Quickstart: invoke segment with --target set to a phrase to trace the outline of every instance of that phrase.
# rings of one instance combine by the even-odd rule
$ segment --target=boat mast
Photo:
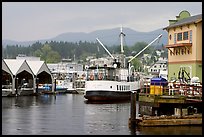
[[[120,44],[121,48],[121,65],[124,69],[125,67],[125,60],[124,49],[123,42],[125,34],[123,32],[122,25],[120,29],[121,30],[120,35],[121,46]]]
[[[121,30],[120,36],[121,44],[121,54],[124,54],[123,44],[123,40],[125,35],[123,32],[122,25],[120,30]]]
[[[125,58],[123,46],[123,41],[125,34],[123,32],[122,27],[122,25],[120,30],[121,30],[120,36],[119,34],[121,41],[121,46],[120,44],[121,48],[121,53],[119,57],[119,59],[121,63],[121,67],[124,68],[125,68]],[[97,37],[96,39],[105,50],[110,56],[113,60],[114,59],[115,62],[116,60],[114,57],[103,44]]]

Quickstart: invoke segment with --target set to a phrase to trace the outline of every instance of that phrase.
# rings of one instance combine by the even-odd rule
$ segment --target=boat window
[[[102,80],[103,78],[103,73],[100,72],[98,75],[98,80]]]

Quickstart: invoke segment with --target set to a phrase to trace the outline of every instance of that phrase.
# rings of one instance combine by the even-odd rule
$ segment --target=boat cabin
[[[130,75],[128,75],[128,69],[120,68],[111,67],[105,66],[101,67],[97,66],[92,66],[94,67],[89,67],[87,70],[87,75],[86,79],[87,81],[94,80],[103,80],[120,81],[133,81],[138,80],[138,77],[133,74],[135,73],[133,73]]]

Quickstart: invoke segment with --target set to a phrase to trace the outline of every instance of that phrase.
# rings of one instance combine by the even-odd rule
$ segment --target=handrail
[[[200,83],[199,87],[198,85],[194,85],[185,83],[181,83],[165,82],[160,82],[156,84],[157,83],[151,83],[148,81],[143,81],[143,84],[139,85],[142,87],[140,87],[141,91],[140,93],[146,94],[150,94],[151,88],[153,88],[153,92],[151,93],[155,94],[156,87],[157,89],[162,91],[162,95],[167,95],[172,96],[176,95],[183,96],[193,97],[197,96],[202,97],[202,83]],[[162,84],[167,84],[167,86],[163,86]]]

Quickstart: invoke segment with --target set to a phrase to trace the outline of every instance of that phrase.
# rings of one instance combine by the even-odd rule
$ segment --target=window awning
[[[182,47],[188,47],[192,46],[192,43],[179,43],[177,44],[173,44],[164,46],[167,48],[171,48]]]
[[[166,45],[165,48],[169,48],[168,49],[171,53],[175,54],[173,50],[172,52],[172,48],[175,49],[173,48],[184,47],[188,50],[191,50],[188,48],[192,46],[192,43],[179,43],[177,44]]]

